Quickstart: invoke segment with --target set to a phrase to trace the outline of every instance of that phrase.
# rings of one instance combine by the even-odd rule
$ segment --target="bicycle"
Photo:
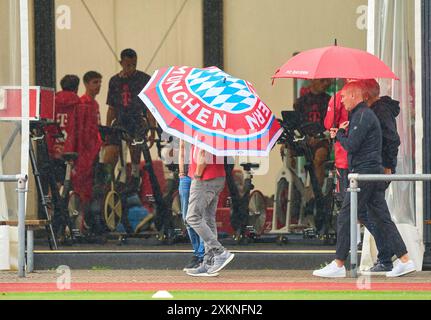
[[[60,193],[56,178],[51,166],[52,160],[49,155],[47,142],[45,128],[53,125],[57,127],[58,133],[53,137],[58,139],[63,137],[63,136],[56,122],[46,120],[30,121],[30,140],[36,142],[37,150],[37,157],[31,142],[29,152],[33,174],[35,178],[40,205],[39,209],[43,211],[45,216],[50,223],[47,227],[48,237],[50,248],[57,248],[57,239],[63,244],[72,244],[75,240],[72,224],[68,210],[69,204],[69,196],[71,192],[70,178],[70,171],[69,162],[77,157],[77,154],[72,153],[63,155],[63,160],[68,163],[66,172],[69,172],[69,176],[67,180],[63,182],[63,190],[61,194]]]
[[[307,137],[321,136],[324,130],[316,123],[301,123],[298,114],[294,111],[283,111],[280,123],[285,130],[277,143],[284,145],[283,167],[280,171],[277,181],[277,188],[274,201],[274,213],[271,233],[280,234],[279,241],[287,242],[286,236],[298,230],[302,231],[303,238],[313,238],[317,237],[327,243],[335,243],[335,207],[334,190],[336,181],[333,169],[333,163],[326,161],[325,166],[329,171],[322,188],[318,182],[313,164],[313,153],[307,142]],[[305,161],[303,167],[305,173],[301,176],[289,162],[291,158],[290,152],[294,153],[296,157],[303,157]],[[307,226],[305,210],[312,208],[314,220]],[[312,194],[307,186],[309,182]],[[277,227],[279,223],[283,225],[281,228]],[[296,217],[297,223],[292,223]]]
[[[266,217],[266,212],[267,208],[264,195],[258,190],[254,190],[254,186],[252,182],[253,176],[252,171],[259,168],[259,163],[241,163],[245,174],[244,180],[244,184],[242,192],[239,189],[232,174],[233,170],[233,164],[228,164],[225,159],[226,182],[230,193],[231,225],[234,231],[233,239],[238,243],[246,243],[250,240],[254,241],[264,232]]]
[[[138,236],[145,225],[147,226],[153,223],[157,231],[156,236],[159,241],[171,243],[176,240],[176,232],[176,223],[172,213],[175,212],[175,216],[181,216],[179,205],[179,199],[176,200],[174,191],[178,189],[178,169],[173,166],[168,166],[172,173],[172,178],[168,180],[168,188],[167,193],[163,194],[152,163],[152,158],[145,138],[136,138],[132,136],[123,128],[119,126],[101,127],[105,134],[118,134],[121,138],[119,172],[116,178],[111,181],[111,189],[105,197],[104,204],[104,214],[105,222],[110,231],[115,231],[120,221],[126,229],[126,234],[121,235],[119,239],[120,243],[125,243],[127,237]],[[127,207],[127,197],[136,191],[128,191],[126,187],[126,180],[125,149],[127,143],[140,147],[145,161],[144,168],[148,174],[153,193],[145,195],[146,199],[154,205],[155,212],[153,215],[149,214],[146,219],[133,230],[130,225],[126,214],[123,214],[123,210]],[[155,141],[158,148],[159,157],[162,146],[160,138]],[[166,205],[171,203],[171,206]]]

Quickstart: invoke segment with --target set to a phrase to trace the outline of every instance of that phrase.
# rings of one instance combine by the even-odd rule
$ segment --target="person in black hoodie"
[[[367,104],[374,112],[379,120],[382,131],[382,166],[383,164],[385,174],[394,174],[396,170],[398,150],[400,145],[400,138],[397,129],[396,118],[400,112],[399,102],[387,96],[379,97],[380,93],[380,87],[377,81],[373,79],[364,81],[366,91],[365,98]]]
[[[400,142],[400,138],[397,129],[396,118],[400,112],[399,102],[387,96],[379,97],[380,93],[380,87],[378,83],[374,78],[367,80],[363,80],[365,91],[364,97],[367,104],[374,112],[379,120],[382,131],[382,163],[385,174],[393,174],[396,172],[397,158]],[[392,261],[393,254],[387,243],[384,242],[381,233],[376,231],[375,222],[370,218],[368,222],[367,228],[375,239],[378,250],[377,263],[367,272],[372,275],[378,274],[392,270],[393,266]],[[358,213],[358,216],[368,215],[366,211]],[[386,182],[386,188],[389,186],[390,182]]]
[[[341,124],[339,129],[331,129],[331,137],[337,139],[348,153],[349,172],[363,174],[383,174],[382,159],[382,133],[379,120],[375,114],[364,101],[365,86],[360,80],[346,84],[342,91],[342,101],[346,109],[350,113],[348,121]],[[390,215],[385,198],[386,182],[374,181],[359,181],[358,185],[361,191],[358,195],[358,213],[366,210],[376,225],[376,231],[382,235],[383,241],[389,245],[400,261],[392,270],[386,273],[386,277],[395,277],[414,272],[416,268],[413,261],[409,259],[406,246]],[[338,277],[346,277],[346,270],[344,264],[348,256],[350,247],[350,195],[346,194],[337,220],[337,240],[335,260],[323,268],[313,272],[314,276],[333,278]]]

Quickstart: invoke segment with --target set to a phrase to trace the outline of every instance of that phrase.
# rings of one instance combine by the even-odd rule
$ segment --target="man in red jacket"
[[[81,96],[77,114],[76,115],[77,122],[75,135],[76,143],[76,151],[78,154],[78,158],[75,164],[72,179],[74,189],[80,196],[82,203],[87,204],[90,200],[92,195],[94,166],[98,158],[98,154],[100,150],[102,143],[98,127],[100,123],[100,119],[99,104],[95,99],[100,90],[102,78],[100,73],[93,71],[89,71],[84,75],[83,79],[86,90],[85,94]]]
[[[342,203],[348,184],[348,168],[347,151],[341,146],[340,142],[336,141],[335,144],[335,165],[337,173],[337,190],[338,200]],[[336,93],[335,98],[335,108],[334,105],[334,97],[331,98],[328,104],[326,115],[324,121],[324,125],[327,130],[329,130],[334,127],[338,128],[342,122],[348,121],[348,113],[343,104],[341,100],[341,90]],[[351,80],[347,80],[348,83]]]
[[[81,102],[77,94],[80,80],[76,75],[66,75],[61,79],[60,83],[62,90],[56,93],[55,98],[55,119],[59,126],[63,137],[56,137],[58,134],[58,127],[54,126],[49,126],[45,129],[47,138],[48,150],[50,156],[52,160],[51,162],[56,178],[56,182],[63,182],[65,175],[65,164],[62,158],[63,153],[68,152],[74,152],[76,147],[75,132],[75,127],[76,123],[75,118],[76,110]]]

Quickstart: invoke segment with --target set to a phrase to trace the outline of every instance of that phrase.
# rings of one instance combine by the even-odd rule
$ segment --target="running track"
[[[259,283],[227,283],[220,282],[218,283],[72,283],[70,290],[75,291],[119,292],[146,291],[156,291],[160,290],[177,291],[195,291],[199,290],[208,291],[250,291],[254,290],[265,291],[282,291],[297,290],[328,291],[339,290],[344,291],[349,290],[396,291],[431,291],[431,283],[371,283],[367,284],[345,283],[317,282],[281,282]],[[0,293],[21,292],[59,292],[56,283],[0,283]]]

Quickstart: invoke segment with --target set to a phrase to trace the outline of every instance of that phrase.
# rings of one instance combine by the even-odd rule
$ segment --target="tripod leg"
[[[226,181],[231,198],[231,215],[230,220],[232,228],[235,230],[235,233],[242,234],[244,230],[242,219],[242,198],[236,185],[233,177],[232,172],[234,166],[227,163],[227,157],[225,157],[225,161],[224,166],[226,174]]]
[[[65,236],[66,227],[68,227],[70,232],[70,237],[73,242],[74,238],[72,231],[72,225],[67,208],[68,195],[66,198],[62,198],[58,190],[57,183],[53,174],[48,172],[48,178],[50,189],[51,189],[52,199],[54,206],[54,228],[61,232]]]
[[[145,161],[145,168],[148,173],[153,191],[156,204],[157,208],[157,214],[155,218],[155,222],[157,230],[159,231],[163,230],[164,234],[168,236],[172,228],[172,215],[171,208],[166,205],[168,204],[164,201],[160,186],[152,164],[152,160],[150,152],[146,142],[140,145]]]
[[[40,173],[37,168],[36,159],[32,143],[31,141],[29,145],[30,146],[29,150],[31,163],[34,177],[36,181],[37,191],[41,200],[42,206],[46,216],[46,219],[50,222],[46,227],[48,235],[48,240],[51,251],[53,249],[57,249],[56,237],[52,227],[52,222],[48,212],[48,205],[46,201],[46,198],[43,191],[42,184],[40,178]]]

